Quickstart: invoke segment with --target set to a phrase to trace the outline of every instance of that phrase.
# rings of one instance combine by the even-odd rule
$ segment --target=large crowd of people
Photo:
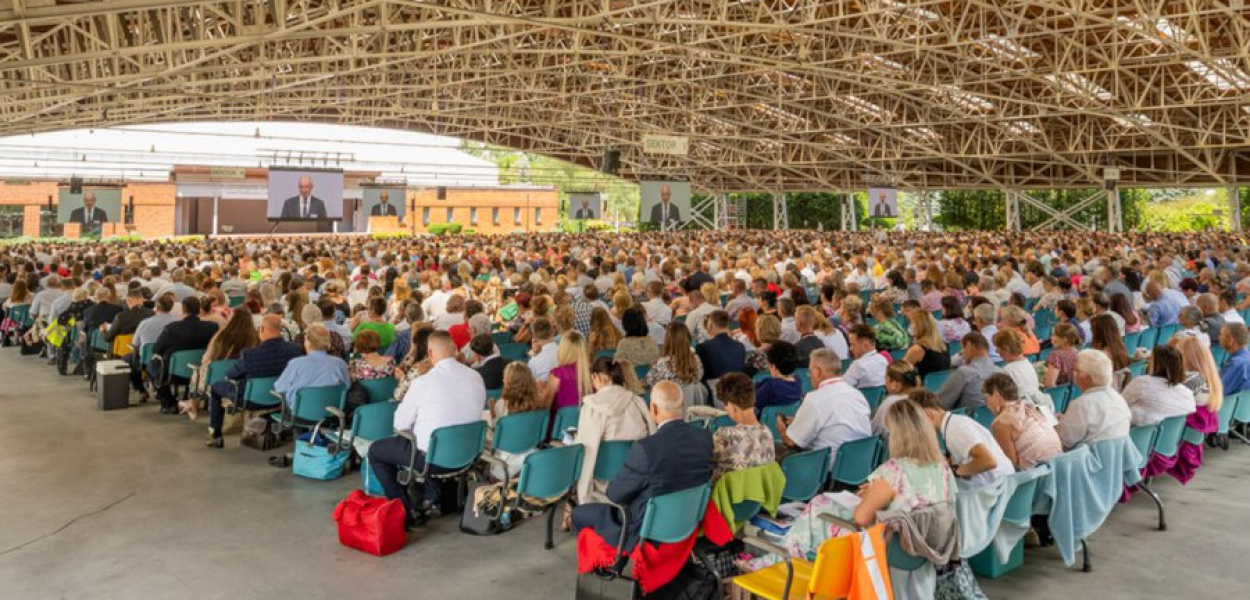
[[[223,449],[226,415],[256,408],[241,393],[248,380],[273,377],[285,411],[301,389],[394,377],[395,429],[410,434],[375,441],[364,456],[388,497],[403,501],[411,525],[451,508],[435,479],[413,495],[400,481],[415,446],[419,469],[434,430],[526,412],[581,408],[580,426],[547,437],[585,446],[587,455],[565,525],[617,536],[622,524],[604,501],[627,507],[633,536],[648,498],[782,459],[794,452],[829,449],[831,462],[842,445],[882,434],[889,455],[863,485],[853,521],[870,526],[880,510],[913,510],[952,499],[955,479],[985,485],[1085,444],[1127,437],[1131,428],[1182,415],[1199,435],[1214,435],[1221,400],[1250,387],[1250,356],[1242,311],[1250,307],[1250,249],[1241,235],[1038,233],[824,233],[808,231],[703,232],[378,239],[359,237],[219,238],[204,241],[55,244],[37,242],[0,247],[0,292],[6,317],[0,327],[12,344],[45,345],[43,357],[63,375],[89,374],[93,339],[132,364],[132,389],[142,404],[154,396],[164,414],[196,417],[207,406],[207,448]],[[224,379],[205,385],[203,367],[191,381],[169,373],[170,356],[181,350],[205,350],[205,361],[235,360]],[[593,458],[603,441],[638,441],[612,481],[594,480]],[[687,410],[704,404],[724,409],[730,423],[710,433]],[[825,536],[810,536],[786,545],[797,557],[811,552]],[[1149,330],[1169,332],[1152,348],[1125,341]],[[1056,406],[1048,389],[1072,385],[1076,389],[1066,406]],[[500,456],[514,476],[525,457]],[[185,384],[196,391],[180,402],[174,391]],[[766,423],[769,408],[795,408]]]

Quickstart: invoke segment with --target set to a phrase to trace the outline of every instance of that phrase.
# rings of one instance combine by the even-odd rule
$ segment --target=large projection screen
[[[119,222],[123,220],[122,193],[121,188],[98,188],[86,187],[80,194],[73,194],[68,187],[58,188],[57,221],[62,224],[74,222],[83,226],[83,233],[97,231],[103,223]]]
[[[662,230],[682,229],[691,216],[691,187],[689,182],[651,180],[641,182],[640,222],[656,223]]]
[[[406,188],[401,186],[378,186],[374,185],[362,187],[362,194],[363,200],[361,209],[365,217],[384,216],[396,216],[402,220],[406,214]]]
[[[267,218],[271,220],[296,221],[316,221],[341,220],[343,216],[343,194],[344,180],[342,171],[334,171],[303,169],[275,169],[269,170]]]

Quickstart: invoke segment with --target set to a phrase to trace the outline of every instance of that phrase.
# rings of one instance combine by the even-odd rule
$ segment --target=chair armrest
[[[836,525],[849,531],[858,532],[862,531],[863,527],[851,521],[846,520],[831,514],[825,513],[818,514],[819,519],[828,523]]]
[[[411,449],[410,458],[408,464],[407,472],[411,475],[420,475],[423,479],[428,470],[428,462],[425,469],[420,473],[416,472],[415,464],[418,451],[417,440],[411,431],[395,431],[396,435],[409,441]]]
[[[783,548],[777,544],[768,541],[754,534],[743,536],[742,542],[747,546],[787,559],[789,558],[789,553]]]
[[[501,516],[506,509],[508,501],[508,492],[511,486],[509,469],[506,461],[499,458],[489,451],[484,451],[479,455],[479,459],[493,466],[497,466],[502,469],[504,476],[500,494],[500,501],[498,507],[498,511],[495,516],[497,518]],[[517,498],[519,500],[519,492]]]

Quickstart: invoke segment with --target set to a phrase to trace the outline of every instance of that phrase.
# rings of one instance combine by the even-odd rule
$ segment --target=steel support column
[[[1241,216],[1240,187],[1236,184],[1232,184],[1227,187],[1229,216],[1229,231],[1241,231]]]
[[[848,193],[844,193],[841,199],[841,230],[846,231],[853,231],[858,230],[857,218],[855,208],[854,194]]]
[[[1104,192],[1107,202],[1107,214],[1108,218],[1107,231],[1111,233],[1119,233],[1123,231],[1122,210],[1118,189],[1115,182],[1106,182],[1107,189]]]
[[[786,199],[786,195],[783,191],[782,193],[776,193],[772,195],[773,209],[773,230],[782,230],[789,229],[788,211]]]
[[[1017,192],[1013,193],[1013,190],[1003,189],[1003,194],[1005,203],[1006,227],[1009,231],[1020,231],[1021,227],[1021,222],[1019,208],[1019,196],[1024,194]]]

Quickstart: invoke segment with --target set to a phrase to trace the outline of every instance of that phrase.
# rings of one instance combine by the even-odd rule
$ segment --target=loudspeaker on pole
[[[620,162],[620,150],[616,149],[608,149],[604,151],[600,171],[606,174],[615,175],[619,172]]]

